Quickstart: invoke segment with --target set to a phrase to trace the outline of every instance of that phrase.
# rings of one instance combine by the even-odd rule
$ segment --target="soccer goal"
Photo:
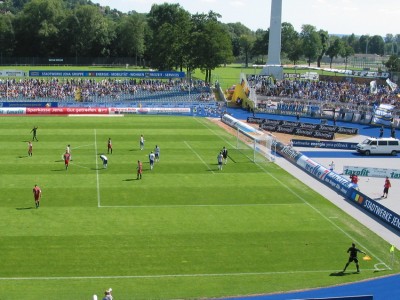
[[[275,137],[272,134],[256,132],[248,132],[237,127],[236,149],[244,155],[250,160],[254,162],[274,162],[276,158],[276,149],[274,149],[275,142],[274,144]]]

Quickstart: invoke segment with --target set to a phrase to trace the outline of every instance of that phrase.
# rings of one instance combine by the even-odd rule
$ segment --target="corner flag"
[[[392,245],[390,249],[390,253],[393,253],[395,249],[394,245]]]

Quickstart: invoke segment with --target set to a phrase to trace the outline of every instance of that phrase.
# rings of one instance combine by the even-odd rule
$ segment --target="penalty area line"
[[[184,142],[187,146],[200,160],[208,169],[210,171],[214,174],[215,174],[213,170],[210,167],[201,157],[185,140]]]

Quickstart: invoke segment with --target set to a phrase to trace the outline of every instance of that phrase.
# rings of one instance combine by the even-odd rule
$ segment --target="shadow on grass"
[[[33,209],[36,207],[23,207],[19,208],[16,208],[16,210],[26,210]]]
[[[132,178],[130,179],[125,179],[122,181],[126,181],[126,182],[139,180],[140,179]]]
[[[91,168],[91,170],[95,170],[96,171],[101,170],[105,170],[105,168],[101,167],[102,168],[98,167],[100,168]]]
[[[30,156],[26,155],[24,156],[17,156],[17,158],[26,158]]]
[[[54,172],[65,171],[65,169],[57,169],[53,170],[50,170]]]
[[[335,272],[330,274],[329,276],[346,276],[356,274],[360,274],[357,272],[348,272],[338,271],[340,272]]]

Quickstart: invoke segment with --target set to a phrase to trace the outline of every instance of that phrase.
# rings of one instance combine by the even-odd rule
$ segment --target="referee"
[[[367,254],[366,253],[362,251],[357,248],[356,247],[354,243],[352,243],[352,245],[347,251],[347,253],[350,253],[348,261],[345,266],[343,273],[345,272],[349,264],[354,261],[356,265],[357,271],[358,274],[360,272],[359,267],[359,265],[357,255],[358,252],[365,254]]]

